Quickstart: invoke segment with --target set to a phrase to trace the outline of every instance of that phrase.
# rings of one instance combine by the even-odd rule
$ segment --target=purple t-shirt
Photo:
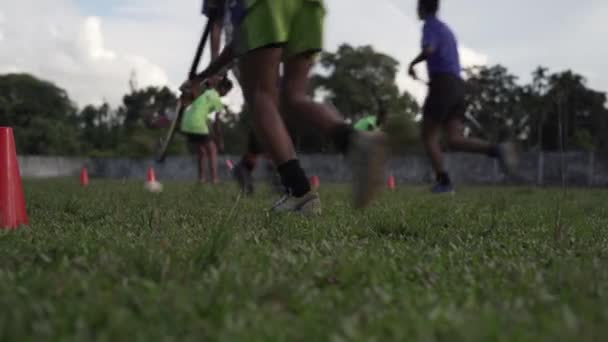
[[[423,30],[422,48],[430,47],[435,51],[427,58],[427,66],[429,77],[432,79],[434,75],[441,74],[451,74],[460,78],[461,68],[456,38],[454,34],[447,25],[434,16],[430,16],[425,19]]]

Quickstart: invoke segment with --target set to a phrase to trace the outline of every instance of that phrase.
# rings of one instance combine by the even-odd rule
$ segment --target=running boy
[[[316,214],[320,212],[320,202],[318,194],[311,190],[309,181],[296,156],[295,150],[280,113],[280,108],[291,115],[296,115],[306,119],[321,132],[331,137],[340,151],[350,154],[353,161],[355,206],[362,207],[368,205],[382,184],[384,160],[384,135],[376,132],[355,132],[342,118],[339,114],[327,106],[313,102],[307,93],[309,73],[314,63],[315,54],[321,50],[325,10],[323,0],[243,0],[244,15],[236,29],[236,38],[200,77],[205,78],[215,74],[235,57],[239,57],[239,64],[246,103],[252,112],[254,125],[257,135],[265,145],[278,169],[282,182],[288,193],[272,207],[272,212],[296,212]],[[283,63],[283,79],[281,90],[277,89],[280,63]]]
[[[198,181],[201,183],[206,183],[207,179],[205,175],[205,158],[208,158],[208,165],[211,175],[211,183],[215,184],[219,183],[217,159],[217,146],[215,140],[221,141],[221,137],[219,137],[219,127],[218,116],[216,116],[214,126],[213,124],[214,132],[210,132],[208,122],[212,114],[223,110],[224,108],[220,98],[226,95],[232,88],[232,84],[228,79],[224,79],[214,88],[210,88],[205,91],[201,90],[201,85],[195,82],[191,84],[191,89],[187,89],[183,92],[182,101],[185,101],[184,105],[189,106],[184,113],[181,123],[180,129],[182,133],[186,135],[191,151],[197,155],[198,165]]]
[[[507,171],[512,171],[516,166],[517,158],[514,146],[510,142],[496,145],[480,140],[464,137],[464,123],[466,108],[464,97],[464,82],[461,76],[461,68],[456,38],[448,26],[437,18],[439,0],[418,0],[418,14],[420,19],[424,21],[422,44],[422,51],[411,63],[409,67],[409,73],[414,79],[418,79],[414,68],[418,63],[426,61],[430,81],[429,90],[423,109],[422,138],[436,175],[436,184],[431,191],[435,193],[450,193],[454,191],[450,178],[444,165],[440,142],[441,130],[445,131],[449,146],[455,149],[468,152],[485,154],[491,157],[499,159]]]

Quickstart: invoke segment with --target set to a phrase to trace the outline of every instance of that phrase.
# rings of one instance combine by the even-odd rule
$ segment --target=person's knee
[[[217,154],[217,147],[215,143],[214,142],[210,142],[208,145],[208,148],[209,154],[213,156],[214,158]]]
[[[452,147],[457,147],[461,145],[464,139],[464,136],[460,132],[453,130],[447,131],[447,135],[446,139],[448,144]]]
[[[259,87],[255,89],[248,95],[247,100],[251,107],[254,115],[263,115],[266,111],[267,106],[276,106],[276,98],[274,94],[263,87]]]
[[[287,88],[282,94],[281,103],[282,107],[288,111],[292,111],[298,108],[303,104],[310,100],[307,94],[296,91],[292,91]]]
[[[213,153],[212,142],[205,142],[207,143],[203,144],[202,149],[206,155],[207,155],[211,156]]]

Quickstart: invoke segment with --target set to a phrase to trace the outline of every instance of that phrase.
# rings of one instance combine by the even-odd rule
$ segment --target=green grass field
[[[74,180],[25,181],[30,227],[0,234],[0,341],[98,340],[103,341],[392,341],[518,341],[608,341],[608,192],[597,190],[544,190],[529,188],[464,188],[454,197],[434,197],[420,187],[409,187],[383,196],[373,208],[361,213],[351,210],[346,186],[323,186],[321,193],[325,211],[321,218],[268,217],[263,210],[273,199],[268,192],[238,201],[232,183],[216,189],[183,183],[167,183],[161,195],[144,193],[142,183],[94,181],[88,189],[79,188]]]

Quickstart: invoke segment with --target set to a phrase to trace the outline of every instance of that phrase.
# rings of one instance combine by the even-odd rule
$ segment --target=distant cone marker
[[[13,132],[11,128],[7,127],[0,127],[0,228],[9,229],[15,229],[22,225],[28,224],[19,168],[16,153]]]
[[[162,192],[163,188],[162,184],[156,180],[156,177],[154,168],[150,167],[149,167],[147,171],[147,177],[146,182],[144,186],[145,189],[151,192],[156,193]]]
[[[234,169],[234,165],[232,161],[233,160],[227,159],[225,162],[227,168],[231,171]]]
[[[394,191],[396,187],[395,178],[393,175],[390,175],[388,178],[387,182],[387,186],[390,191]]]
[[[154,168],[150,167],[149,167],[147,171],[147,182],[155,182],[156,180],[155,172]]]
[[[88,170],[85,166],[81,169],[80,176],[80,185],[84,187],[86,187],[89,185],[89,181]]]
[[[311,187],[316,190],[317,189],[320,187],[320,181],[319,177],[315,175],[316,176],[312,176],[310,180]]]

